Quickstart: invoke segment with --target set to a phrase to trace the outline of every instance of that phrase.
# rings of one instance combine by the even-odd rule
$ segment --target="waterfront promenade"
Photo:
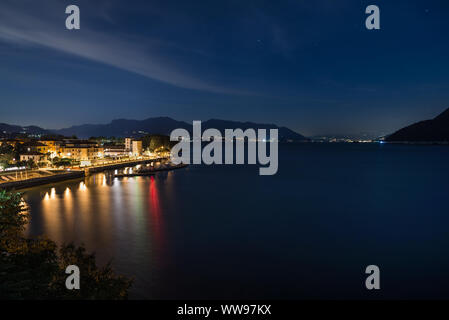
[[[82,170],[24,170],[23,171],[12,173],[4,173],[0,174],[0,189],[18,189],[31,187],[46,184],[67,180],[80,178],[84,178],[85,174],[86,173]]]
[[[106,170],[112,170],[129,166],[134,166],[139,164],[143,164],[160,161],[169,159],[162,157],[140,157],[140,158],[121,160],[102,161],[91,166],[67,168],[68,169],[53,169],[49,168],[30,170],[22,170],[0,173],[0,189],[20,189],[72,179],[83,178],[89,174]]]

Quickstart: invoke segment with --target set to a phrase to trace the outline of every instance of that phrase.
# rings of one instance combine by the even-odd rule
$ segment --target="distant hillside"
[[[12,125],[1,123],[0,124],[0,134],[5,135],[9,135],[16,134],[25,133],[33,135],[40,135],[47,134],[50,132],[46,130],[36,126],[27,126],[21,127],[23,126]]]
[[[279,140],[284,141],[290,140],[295,141],[308,141],[309,139],[298,133],[297,133],[290,129],[285,127],[279,127],[273,124],[261,124],[249,122],[242,122],[222,120],[214,119],[202,122],[202,129],[214,128],[220,131],[224,134],[224,129],[234,129],[239,128],[243,130],[252,128],[257,129],[274,129],[278,129]],[[269,135],[269,132],[266,133]]]
[[[191,126],[184,122],[174,120],[167,117],[159,117],[155,118],[151,118],[144,120],[129,120],[123,119],[113,120],[111,123],[98,125],[88,124],[76,126],[59,130],[53,130],[53,132],[61,135],[68,136],[75,135],[80,138],[88,138],[94,136],[104,136],[109,137],[113,136],[117,137],[136,136],[147,134],[158,134],[169,135],[172,130],[179,128],[190,129]]]
[[[80,138],[88,138],[94,136],[104,136],[108,137],[113,136],[117,137],[134,136],[140,136],[146,134],[160,134],[169,135],[175,128],[182,128],[192,132],[192,124],[187,123],[182,121],[178,121],[167,117],[159,117],[157,118],[151,118],[143,120],[127,120],[123,119],[115,120],[108,124],[100,125],[90,125],[92,124],[81,125],[59,130],[53,130],[53,132],[61,135],[68,136],[75,135]],[[241,128],[243,130],[250,128],[263,129],[279,129],[279,139],[284,141],[288,140],[297,141],[305,141],[309,139],[285,127],[279,127],[273,124],[262,124],[211,119],[207,121],[202,122],[202,130],[210,128],[215,128],[223,132],[227,129]]]
[[[411,125],[397,131],[386,138],[386,141],[393,142],[449,142],[449,108],[434,119],[422,121]]]

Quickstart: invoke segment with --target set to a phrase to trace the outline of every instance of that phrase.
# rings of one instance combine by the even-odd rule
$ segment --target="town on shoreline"
[[[145,163],[153,162],[157,160],[170,158],[170,142],[168,136],[158,135],[149,135],[137,138],[106,138],[102,137],[86,139],[69,138],[60,136],[31,137],[26,135],[5,138],[0,140],[0,187],[4,188],[29,186],[74,178],[84,177],[86,173],[109,169],[113,169]]]

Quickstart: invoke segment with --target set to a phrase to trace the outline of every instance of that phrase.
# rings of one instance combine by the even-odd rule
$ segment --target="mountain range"
[[[39,134],[43,135],[50,134],[56,134],[66,136],[71,136],[75,135],[79,138],[88,138],[94,136],[116,137],[139,136],[147,134],[158,134],[169,135],[174,129],[181,128],[192,132],[192,124],[167,117],[156,117],[143,120],[136,120],[118,119],[106,124],[89,124],[79,125],[57,130],[49,130],[40,128],[35,126],[23,127],[4,124],[0,124],[0,132],[5,134],[20,133]],[[278,129],[279,141],[308,141],[308,138],[285,127],[279,127],[273,124],[261,124],[249,122],[243,122],[212,119],[201,123],[202,130],[210,128],[215,128],[224,133],[224,129],[234,129],[238,128],[245,130],[249,128],[266,129]]]
[[[36,135],[50,134],[51,132],[48,130],[43,129],[37,126],[23,126],[25,127],[15,125],[11,125],[3,123],[0,123],[0,134],[17,134],[21,133],[25,134]]]
[[[182,121],[178,121],[168,117],[155,117],[142,120],[136,120],[118,119],[106,124],[89,124],[79,125],[57,130],[44,129],[37,126],[25,126],[25,127],[0,123],[0,136],[7,136],[12,134],[25,133],[31,135],[47,135],[56,134],[66,136],[76,136],[80,138],[98,137],[99,136],[112,137],[141,136],[147,134],[158,134],[169,135],[171,131],[178,128],[182,128],[192,132],[192,124]],[[401,129],[390,135],[385,137],[385,140],[389,142],[449,142],[449,108],[433,119],[429,120],[421,121]],[[203,130],[210,128],[215,128],[224,133],[224,129],[234,129],[238,128],[245,130],[250,128],[269,129],[278,129],[279,137],[279,141],[309,141],[309,139],[298,133],[286,127],[279,127],[273,124],[261,124],[249,122],[243,122],[214,119],[210,119],[201,123]]]
[[[449,108],[442,113],[433,119],[429,120],[421,121],[401,129],[390,135],[386,137],[386,141],[393,142],[449,142]]]

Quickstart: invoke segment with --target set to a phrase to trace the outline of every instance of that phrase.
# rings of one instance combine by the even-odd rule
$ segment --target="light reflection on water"
[[[44,186],[25,190],[24,199],[30,206],[31,222],[26,229],[26,235],[31,237],[44,235],[60,244],[73,241],[78,244],[84,243],[90,251],[96,252],[99,263],[103,264],[113,258],[116,269],[131,276],[142,275],[131,271],[137,264],[142,272],[142,267],[150,272],[159,268],[159,262],[164,259],[163,218],[163,205],[160,199],[159,188],[163,187],[170,190],[171,172],[152,177],[114,178],[112,172],[91,175],[82,180],[76,180],[59,183],[53,186]]]

